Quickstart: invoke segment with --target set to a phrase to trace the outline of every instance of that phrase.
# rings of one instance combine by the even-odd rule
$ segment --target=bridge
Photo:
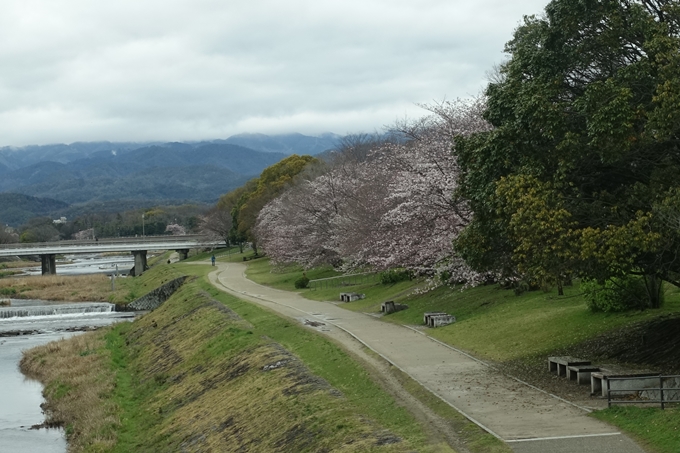
[[[4,244],[0,246],[0,257],[13,256],[24,256],[37,255],[41,256],[42,274],[56,274],[56,254],[65,254],[123,252],[129,252],[133,254],[135,263],[133,271],[135,275],[141,275],[147,268],[147,250],[174,250],[178,252],[181,260],[187,258],[189,250],[193,248],[218,248],[226,246],[223,241],[218,241],[199,235],[183,235],[181,236],[157,236],[118,238],[108,238],[93,240],[72,240],[41,243]]]

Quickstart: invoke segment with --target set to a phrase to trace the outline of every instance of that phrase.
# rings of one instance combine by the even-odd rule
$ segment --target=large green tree
[[[214,209],[220,211],[229,210],[231,214],[231,229],[227,240],[242,247],[249,240],[257,254],[257,238],[253,231],[260,210],[271,200],[278,196],[288,185],[292,183],[295,177],[310,164],[319,163],[316,158],[306,155],[301,156],[294,154],[266,168],[259,177],[249,181],[243,186],[222,196]],[[206,217],[205,222],[210,222],[210,218]]]
[[[509,57],[485,92],[489,103],[484,117],[494,126],[494,130],[458,140],[457,150],[462,173],[460,195],[468,200],[475,216],[456,244],[471,266],[481,269],[542,279],[549,275],[559,283],[574,273],[603,280],[612,276],[634,273],[646,276],[651,306],[658,305],[660,279],[678,284],[680,278],[680,240],[677,227],[680,207],[680,3],[669,0],[553,0],[541,17],[526,17],[506,47]]]

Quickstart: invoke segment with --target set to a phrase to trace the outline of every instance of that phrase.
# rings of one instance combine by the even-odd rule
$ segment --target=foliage
[[[396,124],[390,137],[381,140],[368,136],[350,137],[335,155],[330,166],[318,169],[318,173],[309,172],[295,184],[261,210],[255,230],[262,245],[275,262],[298,263],[308,267],[324,263],[348,269],[368,265],[376,269],[405,268],[420,274],[432,275],[446,271],[458,281],[475,281],[478,277],[456,255],[450,242],[467,223],[470,213],[466,203],[452,198],[457,185],[458,168],[456,156],[451,153],[455,136],[488,129],[488,125],[481,119],[482,101],[474,100],[441,103],[423,106],[429,114],[421,118]]]
[[[59,232],[55,227],[52,220],[47,217],[36,217],[29,220],[29,222],[20,228],[20,242],[24,243],[45,242],[53,241],[59,239]]]
[[[32,218],[38,216],[46,216],[56,211],[66,208],[69,204],[49,198],[39,198],[21,194],[13,193],[0,193],[0,219],[2,219],[2,226],[7,225],[17,227]]]
[[[303,274],[304,275],[294,281],[294,285],[296,289],[303,289],[308,287],[310,280],[307,276]]]
[[[264,205],[276,197],[292,183],[293,179],[309,165],[318,163],[317,159],[310,156],[299,156],[294,154],[264,169],[259,177],[250,181],[245,185],[223,196],[217,204],[217,208],[230,209],[232,214],[232,231],[230,236],[234,243],[242,244],[246,241],[250,241],[256,254],[257,252],[257,237],[253,231],[257,217]]]
[[[380,280],[381,284],[385,285],[397,283],[403,281],[411,280],[412,276],[408,270],[403,269],[399,270],[395,269],[391,269],[380,273]]]
[[[527,16],[505,48],[510,57],[486,91],[487,107],[484,116],[495,129],[458,139],[457,149],[461,171],[459,197],[467,200],[473,213],[471,222],[455,243],[464,259],[478,271],[492,271],[515,278],[517,270],[542,279],[562,280],[571,273],[599,279],[631,273],[646,275],[651,306],[658,306],[656,278],[678,283],[680,243],[677,230],[668,228],[668,220],[680,211],[678,195],[680,166],[678,154],[680,95],[680,9],[676,3],[663,0],[553,0],[546,8],[544,17]]]
[[[647,292],[644,281],[641,277],[633,276],[626,276],[622,277],[613,277],[609,279],[602,285],[595,280],[582,280],[580,287],[589,309],[594,312],[620,312],[635,309],[640,309],[647,308],[648,304]]]

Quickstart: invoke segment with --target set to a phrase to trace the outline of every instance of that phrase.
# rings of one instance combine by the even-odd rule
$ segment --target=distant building
[[[65,217],[60,217],[59,219],[53,220],[53,223],[56,224],[62,224],[67,222],[67,218]]]

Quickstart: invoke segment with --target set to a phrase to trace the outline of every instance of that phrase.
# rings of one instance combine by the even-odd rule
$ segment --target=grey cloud
[[[510,2],[501,0],[341,1],[246,1],[190,0],[93,2],[86,0],[4,0],[0,5],[0,146],[90,140],[187,140],[219,138],[242,132],[350,132],[375,130],[405,115],[421,114],[415,103],[474,95],[484,88],[484,72],[503,59],[502,49],[524,14],[540,13],[547,1],[529,0]]]

